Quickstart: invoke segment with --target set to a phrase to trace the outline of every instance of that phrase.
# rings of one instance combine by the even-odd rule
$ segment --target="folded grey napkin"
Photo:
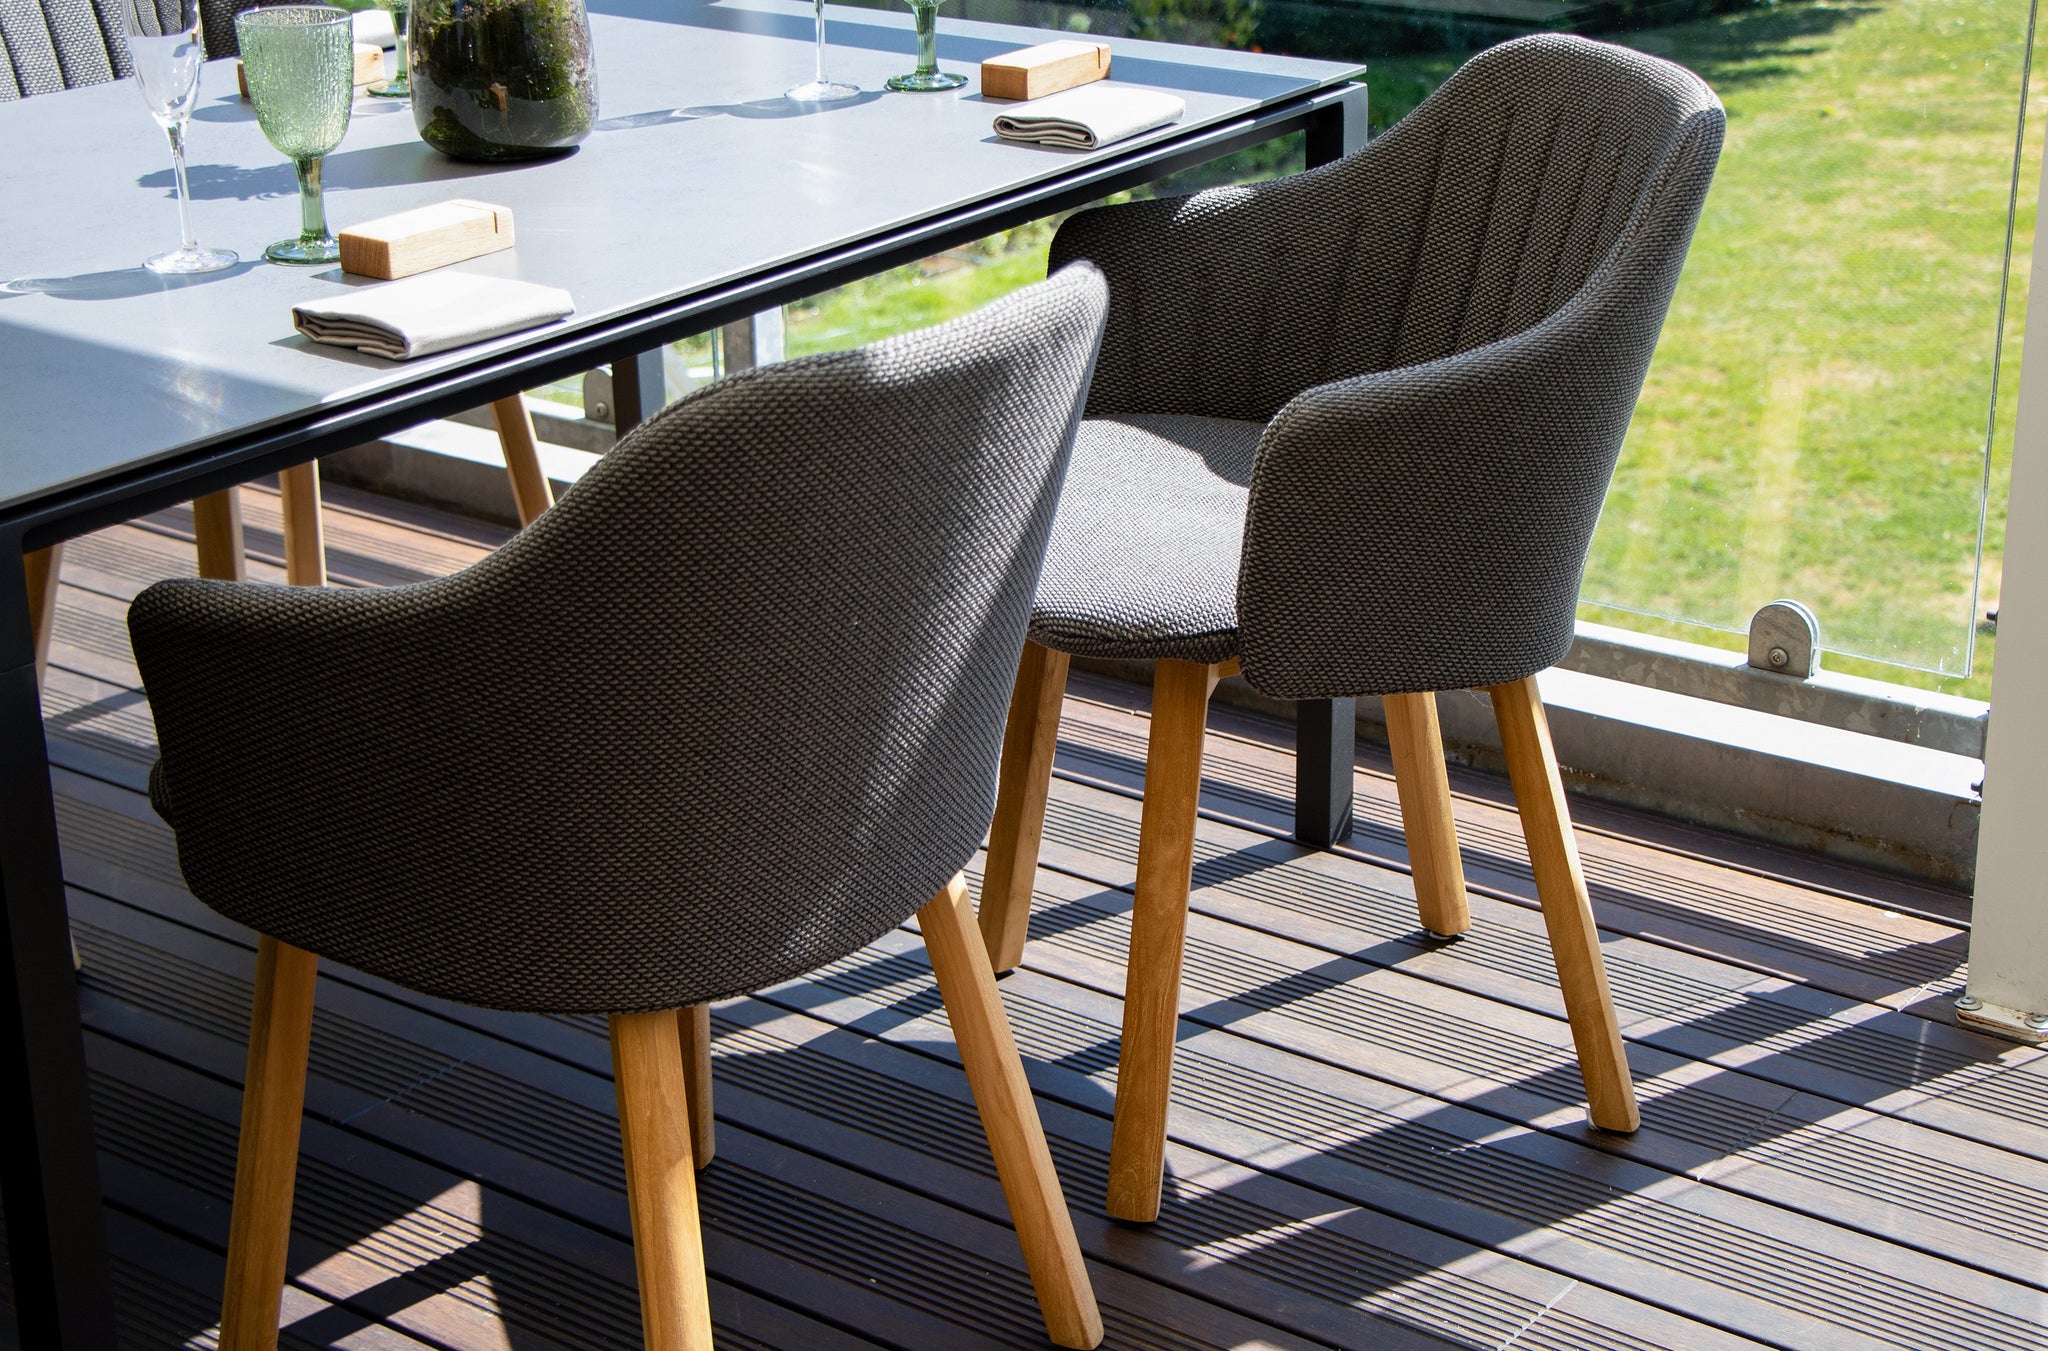
[[[1157,91],[1100,83],[1092,83],[1026,103],[996,116],[993,129],[1003,138],[1072,149],[1092,149],[1176,122],[1185,114],[1183,99]]]
[[[567,291],[527,282],[442,271],[425,274],[377,286],[351,289],[335,299],[298,305],[292,310],[296,329],[310,339],[399,360],[427,355],[559,320],[575,311]]]

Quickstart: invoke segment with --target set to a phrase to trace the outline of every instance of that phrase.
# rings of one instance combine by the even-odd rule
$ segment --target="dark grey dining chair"
[[[150,786],[195,896],[261,934],[222,1327],[222,1351],[275,1346],[318,953],[430,995],[510,1010],[608,1014],[647,1347],[711,1347],[692,1167],[709,1156],[708,1071],[677,1013],[783,981],[850,954],[917,914],[1052,1340],[1085,1349],[1103,1335],[1089,1280],[960,875],[990,820],[1005,703],[1108,302],[1100,274],[1081,264],[964,319],[870,347],[757,369],[690,395],[634,432],[540,520],[490,557],[448,578],[383,590],[304,589],[182,580],[155,584],[133,604],[129,623],[162,745]],[[794,838],[786,824],[801,809],[819,826]]]
[[[1154,659],[1156,666],[1113,1137],[1108,1213],[1148,1221],[1158,1210],[1207,698],[1233,672],[1264,694],[1298,700],[1382,695],[1422,923],[1437,935],[1469,927],[1434,692],[1485,688],[1497,717],[1595,1126],[1629,1132],[1639,1117],[1535,675],[1566,653],[1589,540],[1719,153],[1724,113],[1701,80],[1669,62],[1573,37],[1542,34],[1480,53],[1381,139],[1340,162],[1283,180],[1081,212],[1060,228],[1052,260],[1092,259],[1111,281],[1111,315],[1014,689],[979,922],[998,971],[1020,961],[1069,656]]]
[[[123,78],[132,73],[118,0],[37,0],[33,3],[0,4],[0,101],[10,101]],[[201,576],[239,580],[244,574],[244,555],[239,500],[232,489],[206,495],[193,502],[195,536]],[[26,563],[35,662],[39,681],[46,670],[61,572],[62,544],[29,553]],[[137,119],[147,116],[137,99]]]

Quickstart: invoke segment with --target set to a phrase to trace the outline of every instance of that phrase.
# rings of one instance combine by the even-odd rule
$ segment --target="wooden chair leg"
[[[1429,931],[1444,938],[1464,933],[1470,926],[1470,914],[1453,813],[1435,694],[1386,695],[1383,701],[1398,796],[1421,923]]]
[[[712,1351],[713,1343],[691,1145],[683,1048],[676,1012],[613,1015],[610,1032],[646,1351]]]
[[[1602,1129],[1626,1133],[1638,1129],[1639,1114],[1586,885],[1584,881],[1546,715],[1535,677],[1489,689],[1534,872],[1538,895],[1587,1092],[1591,1122]]]
[[[977,933],[964,879],[958,875],[919,912],[919,923],[1026,1260],[1049,1336],[1057,1345],[1086,1351],[1102,1341],[1103,1325],[1082,1254],[981,936]]]
[[[1111,1217],[1139,1222],[1154,1220],[1159,1211],[1180,982],[1208,699],[1220,677],[1218,667],[1161,659],[1156,666],[1134,904],[1128,961],[1107,1202]]]
[[[296,586],[322,586],[326,584],[323,531],[320,513],[320,490],[316,461],[284,469],[279,475],[287,583]]]
[[[694,1166],[700,1171],[711,1162],[715,1152],[710,1012],[708,1005],[700,1004],[678,1011],[679,1033],[683,1049],[685,1078]]]
[[[539,459],[535,430],[522,394],[515,394],[493,402],[490,406],[503,453],[521,525],[529,524],[553,504],[552,487]]]
[[[999,772],[997,803],[990,831],[978,923],[994,970],[1005,973],[1020,963],[1027,935],[1031,901],[1070,656],[1027,641],[1022,653],[1007,722]]]
[[[233,581],[246,581],[244,533],[238,489],[230,488],[194,499],[192,506],[199,575],[204,578]]]
[[[284,1284],[317,969],[316,956],[263,935],[259,943],[219,1342],[220,1351],[275,1351]]]
[[[60,580],[63,545],[59,543],[40,550],[31,551],[24,556],[27,581],[28,609],[33,642],[34,661],[38,686],[43,683],[54,626],[54,616]]]

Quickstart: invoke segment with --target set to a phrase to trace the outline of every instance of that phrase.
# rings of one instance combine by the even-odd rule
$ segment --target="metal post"
[[[1959,1021],[2016,1037],[2037,1038],[2048,1028],[2048,832],[2041,827],[2048,818],[2048,228],[2037,232],[2033,248],[2034,286],[2029,298],[2021,367],[1998,624],[1998,645],[1986,742],[1986,776],[1978,847],[1968,992],[1958,1003]],[[2038,198],[2048,203],[2048,165],[2044,165]]]
[[[719,330],[723,373],[732,374],[781,361],[784,354],[783,311],[778,307],[726,325]]]
[[[666,402],[666,387],[661,348],[615,355],[612,362],[613,418],[616,436],[622,437],[641,423],[659,412]]]
[[[0,987],[0,1136],[0,1189],[4,1202],[19,1346],[41,1348],[112,1348],[115,1342],[97,1167],[68,922],[27,612],[26,578],[19,537],[0,537],[0,759]]]
[[[1305,844],[1326,848],[1351,836],[1353,817],[1353,767],[1355,752],[1355,703],[1350,699],[1330,701],[1303,701],[1296,704],[1295,839]],[[1349,87],[1340,101],[1314,114],[1306,127],[1306,162],[1311,169],[1363,148],[1367,137],[1367,86],[1360,84]]]

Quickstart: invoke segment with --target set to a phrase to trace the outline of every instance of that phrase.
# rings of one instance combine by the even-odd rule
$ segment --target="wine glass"
[[[938,69],[936,53],[936,17],[941,0],[906,0],[913,12],[917,42],[917,64],[913,72],[888,78],[885,85],[889,90],[909,92],[933,92],[960,88],[967,83],[967,77],[957,73],[942,72]]]
[[[269,245],[264,257],[278,263],[307,264],[333,262],[339,258],[339,243],[327,229],[321,185],[322,157],[339,144],[348,126],[353,90],[352,25],[348,12],[326,5],[282,5],[243,10],[234,20],[250,96],[259,124],[273,147],[294,161],[300,189],[303,229],[298,237]]]
[[[410,0],[377,0],[378,5],[390,15],[395,29],[396,41],[394,56],[396,71],[384,83],[374,86],[368,91],[372,96],[390,98],[405,98],[411,95],[408,62],[408,31]]]
[[[857,97],[860,91],[857,87],[829,80],[825,71],[825,25],[824,0],[814,0],[816,28],[816,55],[815,78],[811,81],[787,90],[785,97],[793,101],[816,103],[838,102]]]
[[[122,0],[127,47],[139,87],[153,117],[170,138],[182,240],[181,248],[149,257],[142,266],[156,273],[178,275],[218,271],[235,265],[240,260],[233,251],[198,247],[192,223],[184,150],[186,127],[196,104],[204,52],[198,31],[200,19],[199,0]]]

